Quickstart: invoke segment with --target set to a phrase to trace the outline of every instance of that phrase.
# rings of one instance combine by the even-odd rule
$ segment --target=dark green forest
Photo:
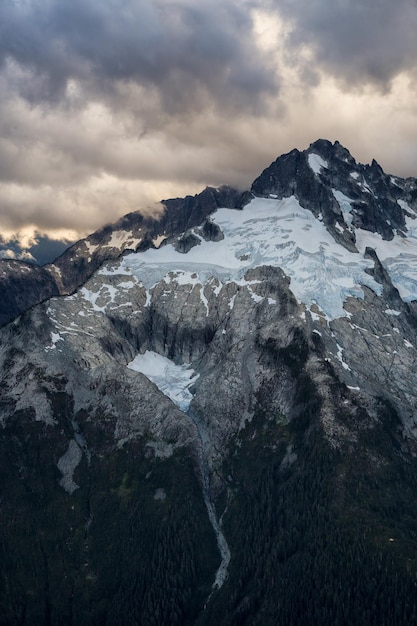
[[[305,408],[292,422],[277,414],[269,414],[267,403],[259,402],[256,416],[230,445],[223,469],[226,484],[216,501],[232,556],[227,580],[221,589],[209,595],[220,559],[212,526],[208,519],[192,454],[184,448],[169,458],[158,458],[149,452],[146,437],[116,449],[102,427],[80,418],[80,427],[95,453],[83,457],[73,476],[79,487],[71,496],[59,486],[60,473],[55,463],[67,446],[68,419],[62,418],[62,430],[35,421],[22,411],[15,423],[0,430],[1,444],[0,625],[10,625],[185,625],[256,625],[385,626],[417,624],[417,461],[405,451],[398,433],[398,419],[390,405],[380,402],[380,419],[373,429],[360,431],[360,439],[348,449],[336,449],[327,442],[316,419],[318,403],[307,388]]]

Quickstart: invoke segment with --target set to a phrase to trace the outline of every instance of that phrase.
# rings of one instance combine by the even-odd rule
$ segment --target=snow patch
[[[209,313],[209,306],[208,301],[204,293],[204,286],[202,285],[200,285],[200,298],[206,308],[206,314],[208,317]]]
[[[49,264],[49,269],[51,269],[57,276],[61,278],[62,277],[62,273],[60,268],[57,266],[53,264],[51,264],[50,266]],[[4,271],[3,274],[4,276]]]
[[[89,254],[89,260],[90,260],[92,255],[96,250],[96,249],[100,247],[99,245],[95,245],[91,244],[88,240],[84,240],[84,242],[83,242],[86,247]]]
[[[347,363],[343,361],[343,349],[338,343],[337,346],[338,351],[336,355],[336,357],[339,361],[344,369],[351,371],[351,369]]]
[[[233,310],[236,297],[237,294],[235,294],[235,296],[234,294],[229,302],[229,306],[228,304],[230,310]]]
[[[99,312],[104,312],[106,307],[107,306],[98,306],[96,303],[98,299],[101,295],[101,289],[97,292],[93,292],[89,290],[85,287],[82,287],[79,291],[80,296],[92,305],[93,310]]]
[[[152,240],[152,242],[155,248],[159,248],[162,243],[167,237],[164,235],[159,235],[159,236]]]
[[[118,287],[124,289],[130,289],[134,287],[137,283],[135,283],[132,281],[123,281],[119,283]]]
[[[152,351],[147,351],[143,354],[137,355],[126,367],[143,374],[151,381],[184,412],[188,411],[192,396],[189,387],[196,381],[199,376],[190,366],[185,364],[177,365],[169,359]]]
[[[218,278],[214,278],[209,281],[209,283],[210,285],[214,295],[217,297],[219,294],[223,286],[222,282],[217,279]],[[212,286],[215,285],[215,287]]]
[[[257,303],[261,302],[264,298],[265,297],[260,296],[257,294],[253,292],[253,291],[248,284],[248,290],[250,294],[252,299]]]
[[[152,299],[150,291],[146,289],[145,292],[146,296],[146,300],[144,306],[146,308],[148,308],[149,307],[151,303],[151,299]]]
[[[409,207],[408,203],[400,199],[396,201],[398,202],[397,203],[404,211],[409,212],[412,214],[414,213],[410,206]]]
[[[45,349],[45,351],[48,351],[56,348],[56,343],[63,340],[62,336],[58,333],[51,332],[51,344],[52,344],[49,348],[48,345]]]
[[[351,215],[352,208],[352,204],[353,200],[341,192],[335,189],[331,189],[334,197],[338,203],[342,211],[343,215],[345,221],[350,227],[352,223],[352,213]]]
[[[310,167],[316,175],[320,173],[322,168],[328,169],[328,163],[318,155],[314,153],[312,153],[308,155],[308,163]]]
[[[117,231],[113,231],[109,242],[104,245],[107,247],[111,247],[120,249],[124,249],[127,247],[136,248],[142,240],[142,239],[134,236],[132,231],[119,230]]]

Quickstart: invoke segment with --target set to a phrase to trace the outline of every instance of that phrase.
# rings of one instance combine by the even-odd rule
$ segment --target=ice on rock
[[[127,367],[143,374],[150,380],[184,412],[188,410],[190,403],[192,399],[192,395],[189,389],[192,384],[197,380],[198,376],[192,368],[188,365],[177,365],[169,359],[153,351],[147,351],[143,354],[137,355],[134,360],[128,363]]]
[[[345,222],[351,227],[352,221],[352,217],[351,213],[353,200],[341,192],[335,189],[332,190],[333,195],[337,201],[342,211]]]
[[[388,272],[394,285],[398,290],[403,300],[410,301],[417,299],[417,220],[406,215],[406,220],[407,236],[403,237],[398,235],[389,241],[384,240],[378,233],[374,233],[360,229],[356,229],[356,244],[358,249],[363,253],[366,247],[370,247],[374,249],[378,257]]]
[[[328,163],[318,155],[314,153],[312,153],[308,155],[308,162],[310,167],[313,171],[315,174],[319,174],[321,172],[322,168],[328,169]]]
[[[336,242],[323,224],[309,211],[301,207],[294,196],[285,199],[255,198],[242,210],[218,209],[211,220],[218,225],[224,234],[224,239],[218,242],[202,241],[185,255],[176,251],[172,244],[123,257],[119,271],[137,278],[148,291],[162,279],[180,284],[201,285],[201,298],[205,304],[204,286],[209,282],[216,296],[223,285],[232,282],[244,284],[244,275],[250,269],[265,265],[281,268],[291,279],[290,287],[297,299],[309,309],[315,302],[328,320],[346,316],[343,304],[348,296],[363,298],[363,284],[379,295],[383,289],[366,270],[373,268],[373,260],[364,257],[366,246],[374,248],[403,298],[409,301],[417,298],[417,221],[407,217],[407,238],[398,236],[387,242],[378,234],[356,228],[357,252],[350,252]],[[341,207],[346,223],[351,224],[351,199],[334,189],[333,194]],[[316,155],[311,155],[313,164],[327,165]]]

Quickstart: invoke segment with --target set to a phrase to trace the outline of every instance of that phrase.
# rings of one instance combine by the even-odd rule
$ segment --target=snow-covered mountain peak
[[[219,208],[211,218],[225,236],[218,242],[206,241],[196,232],[199,242],[185,255],[177,251],[174,244],[165,245],[158,250],[150,249],[145,252],[125,256],[119,266],[122,271],[129,270],[149,291],[163,279],[170,282],[197,282],[204,286],[214,278],[222,283],[251,284],[245,278],[248,271],[265,265],[281,268],[291,280],[291,289],[298,300],[309,308],[315,303],[331,319],[345,315],[343,304],[349,295],[359,297],[363,295],[361,285],[365,285],[379,293],[383,289],[368,272],[373,266],[373,262],[362,254],[349,252],[335,241],[320,220],[315,218],[312,213],[302,208],[295,197],[281,199],[255,198],[240,211]]]
[[[72,246],[53,266],[36,270],[3,262],[0,278],[19,303],[34,283],[41,301],[0,330],[2,513],[4,518],[3,573],[11,593],[0,611],[7,623],[74,622],[205,624],[251,622],[251,606],[266,624],[289,623],[297,606],[301,579],[307,607],[317,590],[308,588],[312,562],[318,572],[331,572],[321,581],[330,601],[320,615],[321,600],[314,606],[318,624],[342,622],[359,607],[358,624],[367,621],[371,579],[380,591],[376,603],[382,601],[393,579],[399,582],[377,617],[391,623],[411,623],[416,607],[405,613],[398,599],[400,567],[411,574],[404,595],[414,596],[415,571],[407,555],[414,536],[417,475],[417,395],[414,375],[417,370],[417,181],[386,175],[376,162],[361,166],[340,144],[319,140],[303,152],[295,150],[273,162],[244,194],[229,188],[207,189],[196,196],[164,201],[164,212],[153,220],[134,212]],[[260,594],[264,588],[271,597],[287,598],[288,613],[268,612]],[[346,581],[347,562],[356,604],[338,600]],[[183,610],[177,599],[197,608]]]
[[[415,181],[385,175],[377,164],[359,165],[341,145],[320,140],[303,152],[295,150],[277,159],[253,184],[251,193],[242,194],[228,188],[208,189],[194,197],[165,201],[165,214],[157,221],[133,213],[76,244],[53,269],[63,285],[83,283],[71,296],[52,300],[47,308],[46,341],[42,355],[59,369],[61,360],[71,358],[82,370],[108,368],[117,355],[118,364],[132,362],[138,352],[169,358],[176,366],[189,365],[199,374],[207,340],[213,341],[214,350],[226,343],[235,331],[230,332],[230,324],[242,326],[239,332],[251,333],[259,319],[270,320],[277,316],[284,291],[292,308],[296,327],[312,324],[317,338],[326,336],[327,358],[336,362],[349,386],[356,387],[354,372],[343,350],[353,329],[357,335],[370,327],[384,327],[384,333],[373,333],[379,351],[390,350],[398,354],[399,340],[403,351],[402,362],[407,364],[414,341],[406,334],[403,343],[390,330],[395,317],[395,328],[405,328],[414,315],[408,303],[417,299],[417,234]],[[365,317],[378,308],[378,325]],[[142,373],[152,364],[150,357],[140,365]],[[196,381],[196,387],[206,384],[203,376]],[[172,380],[179,372],[175,369],[167,376]],[[188,387],[186,394],[180,401],[190,402]],[[336,324],[339,328],[338,340],[333,333]],[[159,362],[157,374],[166,369]],[[118,339],[119,329],[123,329],[123,340]]]
[[[415,215],[417,207],[416,179],[403,179],[385,174],[380,166],[374,160],[370,166],[357,163],[347,150],[337,142],[333,144],[324,140],[318,140],[303,152],[296,150],[280,157],[266,169],[253,183],[252,191],[256,196],[268,197],[272,194],[278,198],[294,195],[303,207],[310,210],[317,218],[321,213],[325,225],[336,240],[350,250],[355,250],[355,235],[345,222],[343,212],[334,192],[341,193],[351,200],[351,224],[355,227],[379,233],[383,239],[392,239],[397,232],[405,232],[407,215]],[[408,206],[400,205],[400,200]]]

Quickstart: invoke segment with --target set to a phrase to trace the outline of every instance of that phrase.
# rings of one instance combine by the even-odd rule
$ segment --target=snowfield
[[[198,376],[188,365],[177,365],[169,359],[152,351],[147,351],[143,354],[137,355],[134,360],[128,363],[127,367],[143,374],[150,380],[184,412],[188,411],[192,396],[189,387],[197,380]]]
[[[149,290],[171,272],[177,273],[176,280],[181,280],[180,276],[194,275],[193,280],[204,285],[215,276],[222,284],[232,281],[243,283],[245,274],[249,269],[265,265],[280,267],[291,278],[291,289],[298,300],[310,308],[315,302],[329,319],[346,315],[342,305],[348,296],[364,297],[361,285],[366,285],[379,294],[382,288],[365,270],[373,267],[373,261],[364,258],[362,254],[349,252],[336,243],[323,224],[309,211],[302,208],[293,196],[282,200],[274,199],[255,198],[242,210],[220,209],[212,216],[212,220],[220,227],[224,234],[224,239],[219,242],[207,242],[203,239],[185,255],[178,252],[170,245],[127,256],[121,261],[121,272],[130,271]]]
[[[417,220],[407,217],[407,236],[396,235],[391,241],[386,241],[378,234],[359,229],[355,230],[358,253],[350,252],[334,240],[321,221],[309,211],[301,207],[295,197],[281,199],[271,198],[254,198],[243,210],[220,209],[210,218],[223,230],[224,240],[217,242],[207,242],[200,236],[200,243],[185,254],[177,252],[172,244],[125,256],[118,266],[111,270],[102,267],[98,274],[131,276],[146,287],[150,299],[149,291],[163,278],[168,283],[201,285],[200,296],[207,308],[204,286],[215,279],[220,289],[222,284],[233,282],[250,285],[243,277],[249,269],[265,265],[280,267],[291,280],[291,289],[298,300],[309,308],[315,303],[328,319],[347,316],[343,306],[348,296],[363,297],[363,284],[380,295],[382,287],[365,271],[373,268],[373,260],[363,258],[367,246],[373,248],[389,273],[392,281],[405,301],[417,300]],[[334,189],[334,195],[340,206],[347,224],[351,225],[351,199]],[[99,294],[89,294],[85,288],[83,293],[95,310],[104,310],[108,304],[99,307],[96,302]],[[311,164],[317,169],[326,165],[314,159]],[[114,287],[109,286],[109,296],[115,296]]]

